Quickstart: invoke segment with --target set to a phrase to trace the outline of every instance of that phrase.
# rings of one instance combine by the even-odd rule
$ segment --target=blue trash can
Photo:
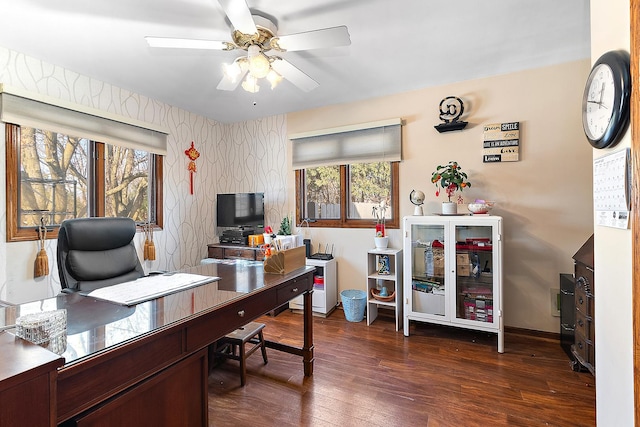
[[[340,293],[345,316],[347,321],[354,322],[359,322],[363,320],[366,306],[366,299],[367,295],[365,291],[359,290],[345,290]]]

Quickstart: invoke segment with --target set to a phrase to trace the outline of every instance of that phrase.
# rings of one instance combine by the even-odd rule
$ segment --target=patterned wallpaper
[[[164,229],[154,235],[158,261],[142,263],[146,270],[173,270],[196,264],[206,255],[206,244],[216,241],[215,216],[216,194],[220,192],[265,191],[266,223],[278,225],[287,212],[286,116],[275,116],[247,122],[224,124],[82,75],[5,48],[0,47],[0,83],[162,126],[170,130],[168,152],[164,164]],[[60,289],[55,261],[56,241],[49,240],[46,245],[51,272],[48,277],[33,279],[33,264],[37,250],[37,242],[6,243],[6,197],[4,128],[0,136],[3,143],[0,153],[0,261],[3,265],[0,274],[0,301],[21,302],[56,295]],[[201,154],[196,162],[197,171],[194,177],[194,195],[189,194],[188,159],[184,153],[192,141]],[[136,238],[140,256],[143,236],[139,234]]]

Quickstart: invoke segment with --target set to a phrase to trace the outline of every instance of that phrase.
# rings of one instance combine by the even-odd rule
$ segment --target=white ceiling
[[[319,82],[320,86],[308,94],[286,81],[272,91],[267,85],[257,94],[246,93],[241,87],[232,92],[218,91],[216,87],[222,76],[221,63],[231,61],[240,54],[233,52],[149,48],[144,39],[146,35],[230,41],[229,24],[217,0],[2,0],[2,24],[0,28],[0,45],[82,74],[222,122],[234,122],[375,97],[476,78],[507,73],[586,58],[590,56],[589,0],[246,0],[251,10],[275,18],[280,36],[344,24],[348,27],[352,42],[351,46],[285,53],[283,57]]]

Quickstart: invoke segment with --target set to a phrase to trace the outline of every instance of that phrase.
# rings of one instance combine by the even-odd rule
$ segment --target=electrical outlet
[[[555,317],[560,317],[561,313],[560,312],[561,303],[560,290],[557,288],[553,288],[551,289],[550,290],[550,305],[551,315]]]

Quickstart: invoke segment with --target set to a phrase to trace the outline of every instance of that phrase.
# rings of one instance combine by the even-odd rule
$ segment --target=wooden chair
[[[241,378],[241,386],[244,386],[246,382],[246,358],[259,349],[261,349],[264,365],[268,363],[264,338],[263,335],[264,324],[255,322],[251,322],[220,339],[212,346],[211,353],[214,357],[229,359],[238,360],[240,364]],[[245,344],[252,344],[252,347],[247,350]]]

